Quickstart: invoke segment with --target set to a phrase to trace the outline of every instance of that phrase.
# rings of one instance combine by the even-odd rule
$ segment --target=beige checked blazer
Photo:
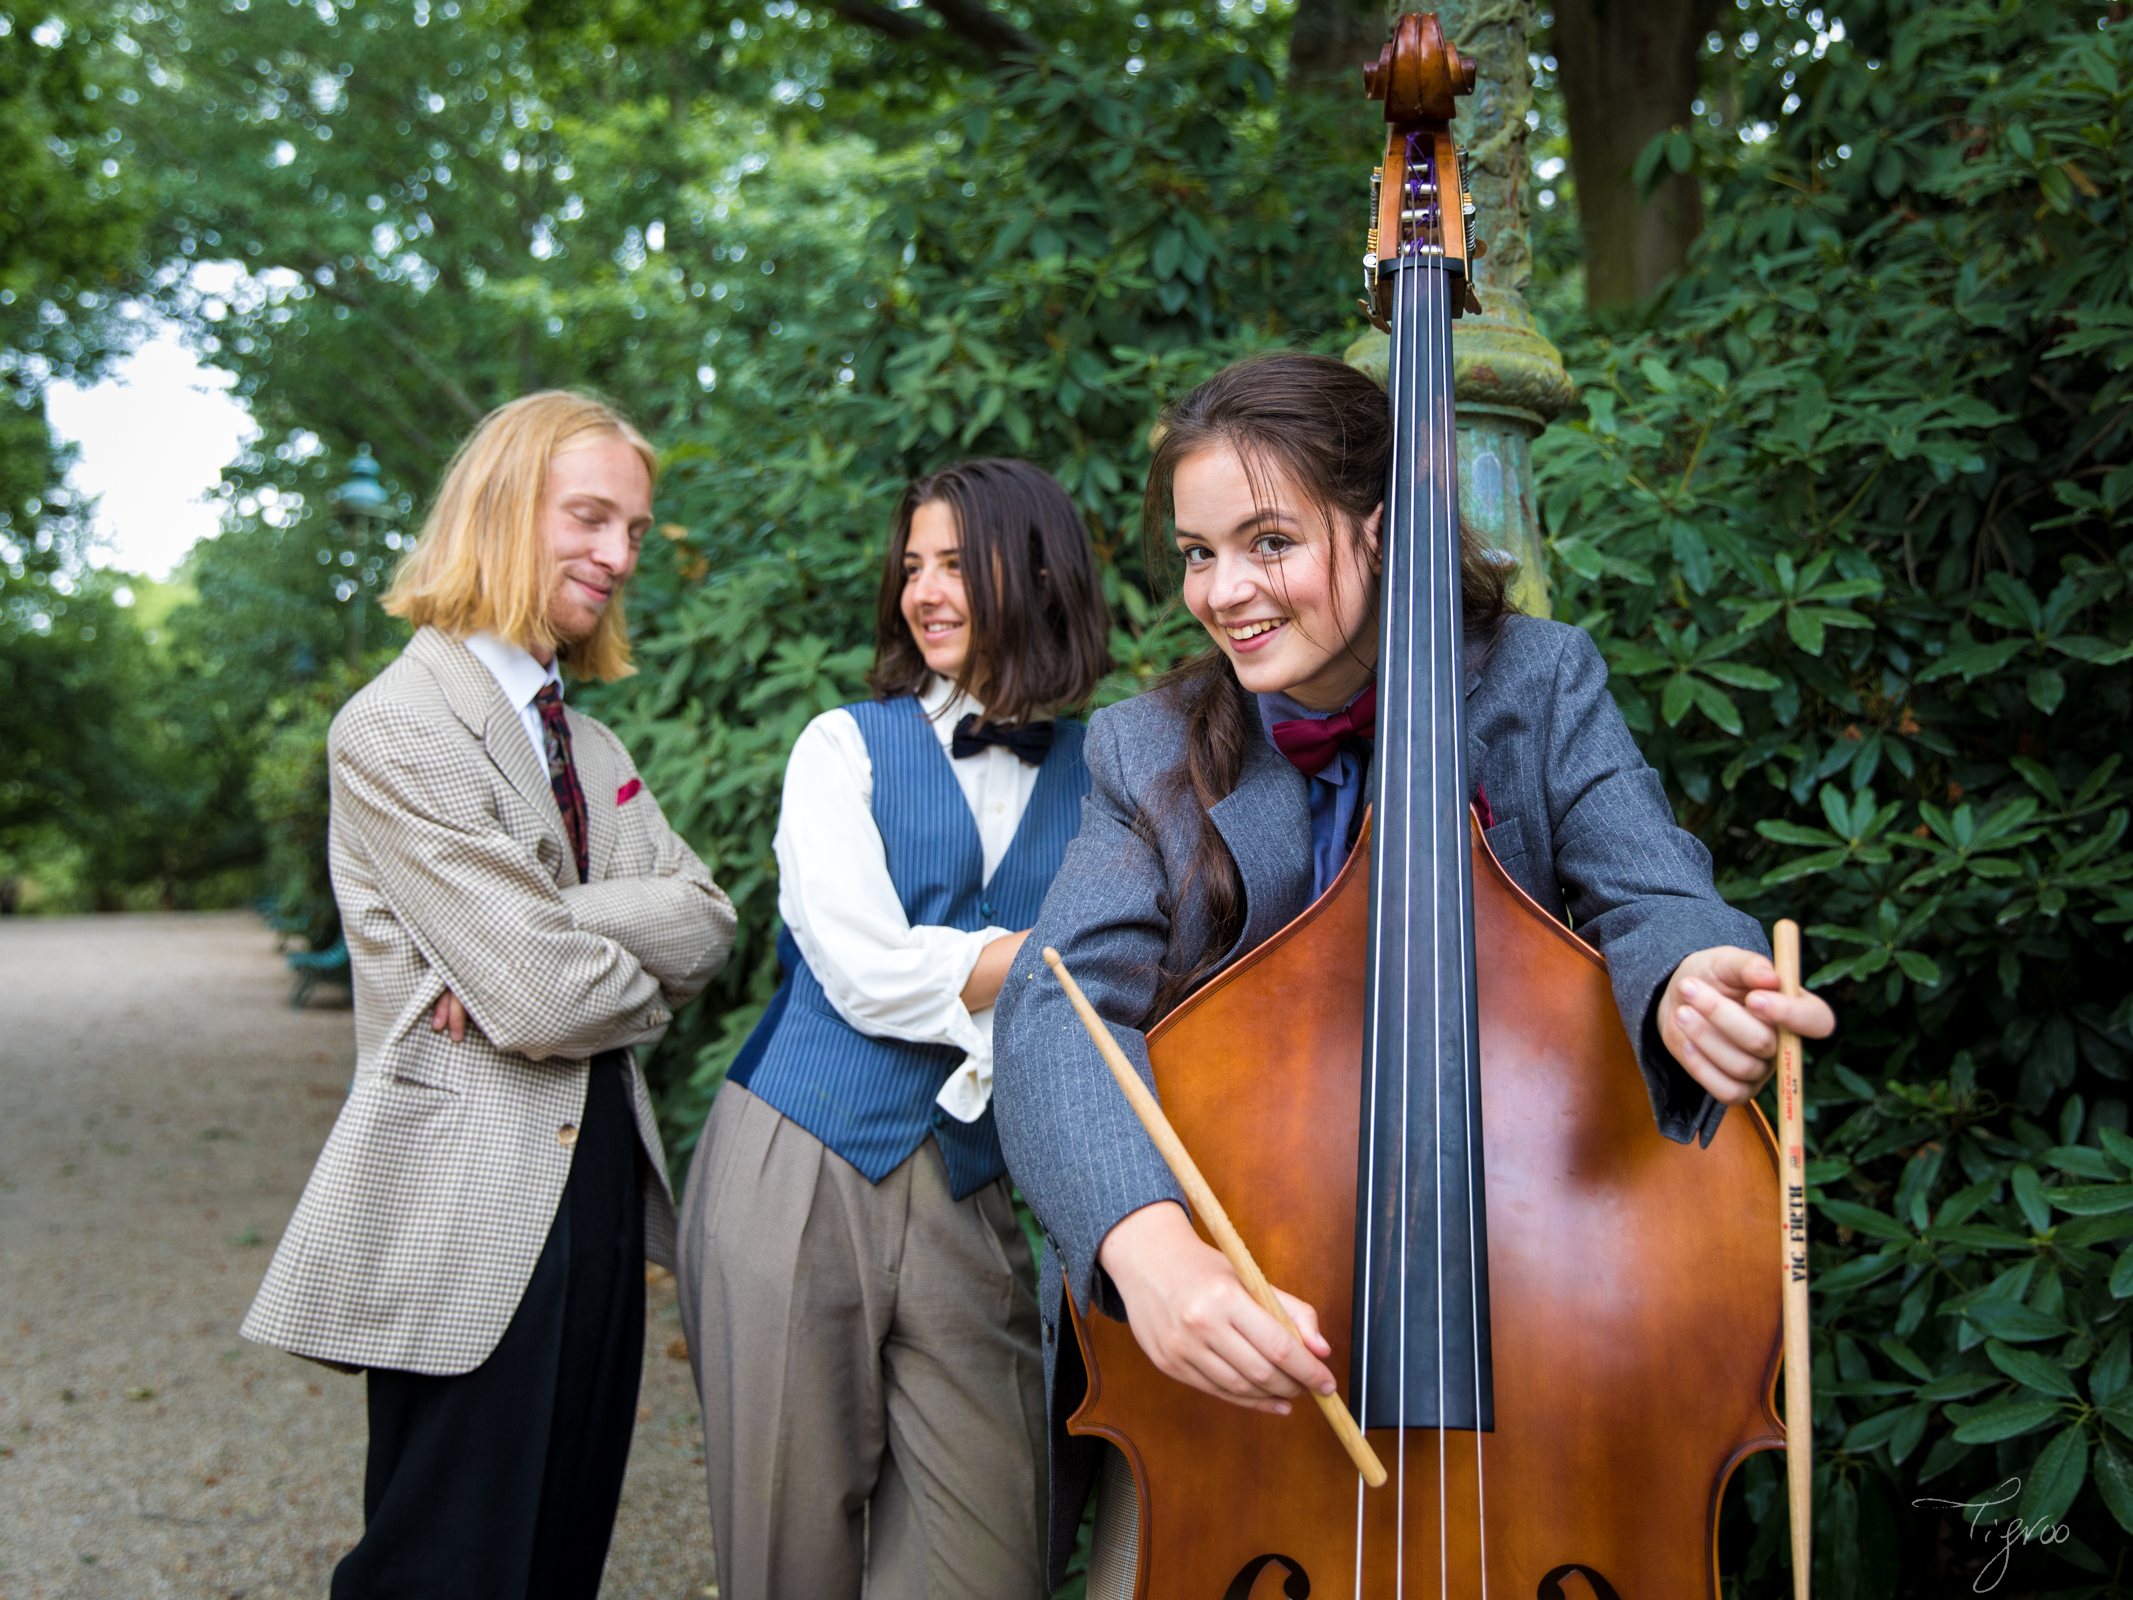
[[[588,808],[589,881],[582,884],[544,765],[489,671],[455,638],[424,627],[397,661],[342,708],[330,731],[331,867],[352,965],[357,1041],[356,1079],[244,1324],[244,1337],[327,1363],[448,1375],[472,1370],[494,1349],[521,1298],[558,1208],[595,1053],[654,1040],[724,962],[735,930],[731,903],[666,822],[618,739],[597,721],[569,711],[575,761]],[[632,1093],[645,1160],[648,1254],[672,1265],[675,1223],[663,1154],[642,1072],[631,1057]],[[447,987],[463,1002],[471,1023],[462,1043],[430,1029],[429,1016]]]

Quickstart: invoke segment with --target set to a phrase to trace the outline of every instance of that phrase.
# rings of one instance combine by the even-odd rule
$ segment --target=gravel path
[[[332,1122],[353,1066],[352,1026],[347,1010],[289,1010],[286,970],[257,918],[232,914],[0,920],[0,1600],[170,1596],[241,1600],[324,1596],[332,1566],[359,1535],[365,1433],[362,1382],[242,1341],[236,1330]],[[715,1595],[694,1394],[680,1349],[672,1283],[652,1285],[643,1404],[603,1594],[669,1600]]]

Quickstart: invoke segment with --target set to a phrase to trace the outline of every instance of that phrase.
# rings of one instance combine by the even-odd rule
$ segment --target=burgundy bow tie
[[[1344,710],[1324,719],[1293,719],[1272,724],[1271,736],[1282,754],[1307,776],[1317,776],[1334,760],[1343,742],[1349,739],[1374,740],[1376,691],[1374,683]]]

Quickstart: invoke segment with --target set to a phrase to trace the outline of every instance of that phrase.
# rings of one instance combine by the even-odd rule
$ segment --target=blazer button
[[[578,1137],[578,1130],[576,1126],[567,1123],[559,1127],[556,1136],[559,1144],[566,1148],[573,1147]]]

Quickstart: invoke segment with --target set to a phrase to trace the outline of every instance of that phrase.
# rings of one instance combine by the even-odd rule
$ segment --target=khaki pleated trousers
[[[711,1517],[721,1600],[934,1600],[1035,1600],[1043,1595],[1044,1412],[1034,1265],[1003,1180],[956,1202],[932,1139],[877,1185],[748,1091],[728,1085],[718,1093],[686,1183],[680,1242],[681,1307],[702,1407]]]

